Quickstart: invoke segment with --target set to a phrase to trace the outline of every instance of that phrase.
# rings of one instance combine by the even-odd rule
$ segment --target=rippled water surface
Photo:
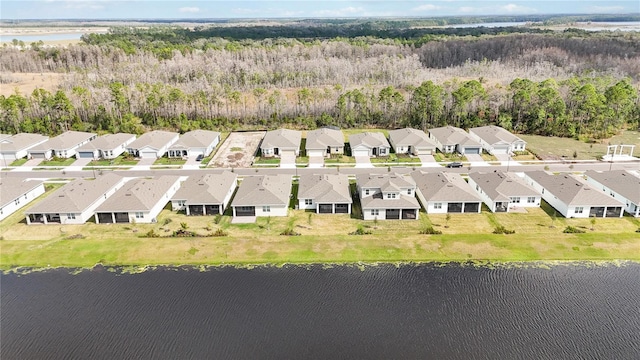
[[[335,358],[398,359],[564,359],[569,358],[640,359],[640,265],[618,267],[554,266],[550,269],[530,268],[491,269],[455,266],[388,266],[370,267],[362,271],[354,267],[308,268],[215,269],[205,272],[163,269],[132,275],[115,274],[107,271],[85,271],[75,275],[60,270],[24,275],[1,275],[1,359],[331,359]]]

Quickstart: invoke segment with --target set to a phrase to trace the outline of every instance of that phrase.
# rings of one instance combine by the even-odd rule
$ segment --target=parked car
[[[204,156],[201,154],[200,154],[196,157],[196,161],[200,161],[203,160]]]
[[[448,168],[461,168],[463,166],[462,163],[458,162],[452,162],[448,164],[445,166]]]

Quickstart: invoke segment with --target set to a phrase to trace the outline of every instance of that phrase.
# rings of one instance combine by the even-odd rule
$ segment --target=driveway
[[[296,158],[295,154],[288,154],[284,153],[281,155],[280,162],[280,168],[295,168],[296,166]]]
[[[137,164],[137,165],[134,166],[134,169],[139,170],[149,170],[151,166],[157,159],[155,158],[141,158]]]
[[[309,168],[320,168],[324,167],[324,157],[320,156],[311,156],[313,157],[309,157]]]
[[[465,156],[470,164],[470,165],[475,166],[482,166],[489,165],[489,164],[485,162],[481,155],[477,154],[465,154]]]
[[[441,167],[441,166],[435,159],[433,155],[420,155],[418,156],[422,164],[421,167]]]
[[[92,158],[80,158],[75,161],[75,162],[68,166],[66,168],[67,171],[75,171],[80,170],[93,160]]]
[[[209,164],[214,167],[237,168],[249,168],[260,144],[266,132],[262,131],[260,132],[232,132],[229,136],[218,148],[218,150]]]
[[[196,161],[197,155],[193,155],[188,157],[186,162],[185,163],[182,168],[185,169],[199,169],[202,162]]]
[[[356,156],[355,159],[356,163],[355,167],[358,168],[373,168],[373,166],[368,156]]]

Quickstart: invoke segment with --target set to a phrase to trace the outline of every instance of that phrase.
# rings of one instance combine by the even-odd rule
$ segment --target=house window
[[[16,204],[14,205],[19,205],[20,203],[20,199],[18,198],[19,199],[15,199],[14,203]]]
[[[135,218],[140,219],[144,218],[144,213],[142,212],[136,212],[135,214]]]
[[[379,214],[379,209],[372,209],[370,213],[371,213],[372,216],[378,216]]]
[[[379,150],[379,154],[381,155],[385,155],[386,153],[386,149],[382,148],[380,149]]]
[[[72,213],[68,213],[67,216],[68,219],[76,219],[76,218],[75,214]]]
[[[305,205],[312,205],[312,199],[305,199],[304,201]]]
[[[528,197],[527,199],[527,203],[535,203],[535,197]]]
[[[185,206],[186,202],[186,200],[180,200],[176,203],[178,203],[178,206],[183,207],[181,206]]]
[[[265,212],[270,212],[270,206],[263,206],[262,211]]]
[[[388,199],[394,199],[396,198],[396,194],[394,193],[388,193],[387,196]]]
[[[513,203],[520,203],[520,197],[510,197],[510,202]]]
[[[365,195],[369,195],[369,189],[365,189]]]
[[[576,207],[574,212],[577,214],[582,214],[584,209],[582,208],[584,207]]]
[[[441,209],[442,207],[442,203],[434,203],[433,206],[434,209]]]
[[[408,195],[412,195],[412,189],[408,189],[407,192]]]
[[[477,186],[475,187],[478,192],[479,189],[479,185],[475,185]]]

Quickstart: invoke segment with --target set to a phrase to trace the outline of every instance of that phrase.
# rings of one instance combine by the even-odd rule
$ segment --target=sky
[[[362,17],[423,17],[489,15],[582,14],[617,14],[640,13],[640,0],[635,0],[541,0],[535,1],[521,0],[465,1],[461,0],[399,1],[294,0],[234,0],[190,1],[150,0],[115,1],[109,0],[49,0],[29,1],[1,0],[0,5],[0,19],[148,19],[249,18],[328,18],[345,17],[349,18]]]

